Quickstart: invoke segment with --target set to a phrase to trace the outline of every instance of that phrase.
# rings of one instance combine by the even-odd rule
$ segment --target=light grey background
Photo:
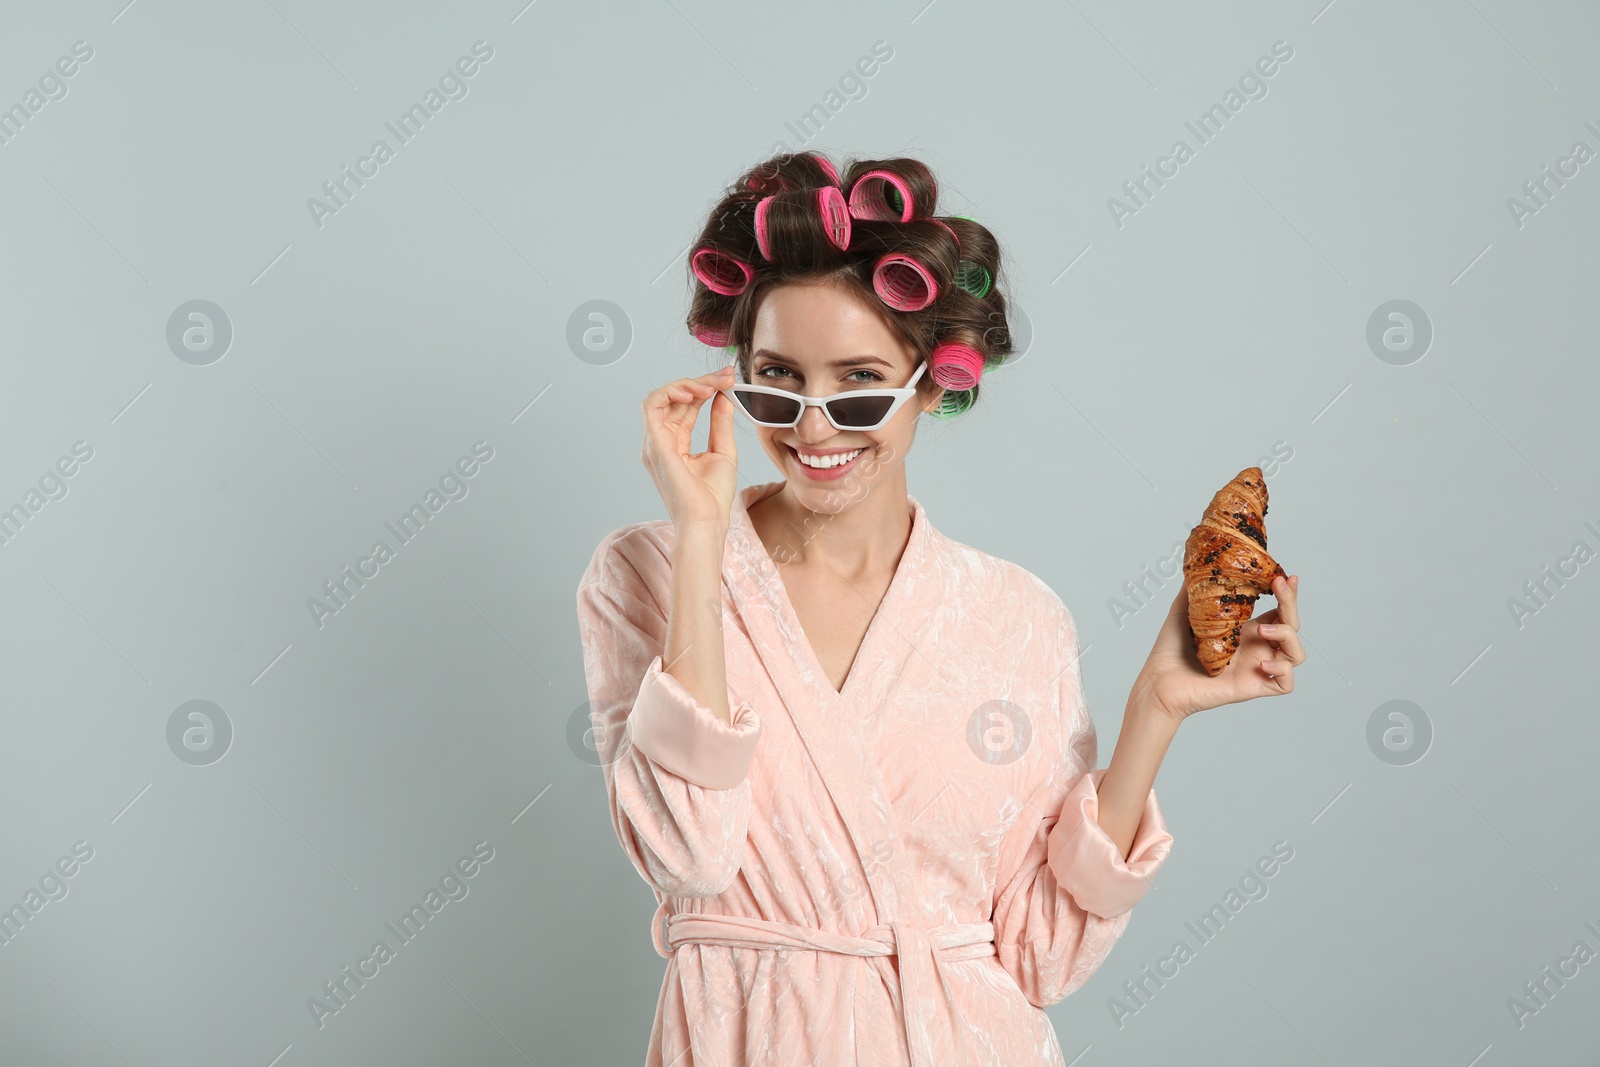
[[[986,379],[980,407],[954,425],[925,421],[910,460],[911,490],[945,534],[1026,566],[1060,592],[1083,631],[1087,690],[1109,761],[1125,696],[1176,586],[1119,624],[1108,603],[1181,542],[1216,487],[1271,454],[1271,550],[1301,580],[1306,662],[1291,696],[1210,710],[1184,724],[1156,783],[1176,848],[1109,961],[1050,1015],[1075,1064],[1589,1064],[1600,1046],[1600,962],[1589,962],[1519,1028],[1507,1002],[1600,928],[1600,864],[1595,857],[1597,562],[1588,562],[1520,622],[1508,603],[1582,542],[1600,550],[1594,301],[1600,161],[1589,162],[1519,227],[1507,202],[1581,140],[1600,150],[1592,3],[976,3],[476,2],[430,5],[101,1],[4,7],[0,105],[10,106],[81,39],[94,54],[0,151],[4,388],[0,393],[0,507],[16,505],[79,440],[94,453],[0,550],[0,647],[5,669],[0,904],[17,903],[80,840],[94,853],[0,953],[0,1063],[25,1065],[641,1063],[664,965],[648,939],[652,899],[615,842],[599,774],[566,740],[586,697],[573,605],[577,577],[607,530],[665,514],[640,460],[639,400],[659,383],[719,365],[684,329],[684,252],[723,185],[779,146],[803,147],[792,123],[823,104],[808,143],[835,158],[916,154],[943,180],[942,212],[974,214],[1001,238],[1034,339],[1023,359]],[[320,1029],[306,1003],[481,840],[494,850],[468,887]],[[317,625],[306,605],[481,440],[494,457],[338,614]],[[306,204],[481,39],[494,55],[337,213],[316,224]],[[1116,1024],[1110,1000],[1155,962],[1279,840],[1295,857],[1134,1015]],[[1368,719],[1388,700],[1413,701],[1434,730],[1425,759],[1395,767],[1368,747]],[[168,719],[188,700],[214,701],[234,730],[224,759],[195,767],[168,747]],[[1391,299],[1418,304],[1435,335],[1422,359],[1394,366],[1368,347],[1368,317]],[[168,317],[197,298],[218,304],[234,330],[225,356],[197,367],[168,347]],[[1294,55],[1207,145],[1185,130],[1281,39]],[[1119,227],[1106,203],[1181,137],[1195,156]],[[633,337],[598,355],[568,346],[569,319],[591,299],[622,308]],[[832,113],[827,94],[881,40],[894,55]],[[742,423],[743,484],[777,477]]]

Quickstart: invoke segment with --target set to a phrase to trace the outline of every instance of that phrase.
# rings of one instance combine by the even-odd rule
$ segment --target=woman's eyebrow
[[[880,358],[872,356],[857,356],[831,361],[828,366],[839,368],[869,365],[877,365],[889,370],[894,370],[891,364]],[[782,362],[794,369],[797,365],[791,360],[779,353],[764,349],[759,349],[753,354],[754,358],[766,358]]]

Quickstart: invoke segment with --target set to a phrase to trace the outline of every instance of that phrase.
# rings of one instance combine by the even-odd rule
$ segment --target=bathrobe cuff
[[[1153,788],[1148,795],[1136,835],[1126,861],[1107,833],[1098,825],[1098,787],[1108,767],[1084,773],[1067,794],[1060,817],[1048,836],[1047,861],[1058,881],[1085,911],[1110,919],[1131,910],[1148,892],[1151,877],[1164,864],[1173,840],[1160,811]]]
[[[731,723],[725,723],[696,699],[680,681],[662,669],[662,657],[658,654],[650,663],[641,682],[635,704],[626,721],[631,743],[654,762],[692,783],[713,789],[730,789],[746,779],[761,731],[761,719],[746,700],[731,709]]]

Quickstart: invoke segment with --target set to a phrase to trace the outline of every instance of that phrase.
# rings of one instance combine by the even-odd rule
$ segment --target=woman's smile
[[[868,450],[864,446],[852,449],[821,451],[808,449],[803,452],[791,445],[785,445],[793,463],[807,478],[820,481],[831,480],[841,477],[858,463],[862,455]],[[837,457],[844,457],[843,462]]]

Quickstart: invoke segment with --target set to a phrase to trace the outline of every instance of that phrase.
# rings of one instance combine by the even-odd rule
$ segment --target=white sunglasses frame
[[[755,426],[767,428],[793,428],[802,420],[808,407],[821,407],[826,420],[838,431],[871,431],[880,429],[891,421],[903,405],[916,394],[916,385],[929,365],[924,359],[906,385],[900,388],[851,390],[822,397],[811,397],[775,387],[741,383],[729,387],[728,391],[735,407]],[[836,422],[826,405],[832,401],[863,396],[892,396],[893,400],[884,417],[876,424],[864,426],[842,426]],[[778,424],[758,421],[733,394],[737,390],[742,390],[776,395],[801,402],[802,406],[793,422]]]

